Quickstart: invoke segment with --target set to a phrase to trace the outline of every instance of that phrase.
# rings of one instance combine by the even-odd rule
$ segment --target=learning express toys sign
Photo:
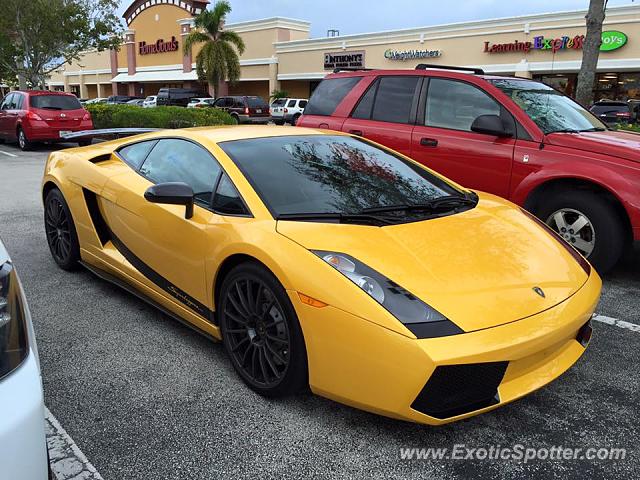
[[[502,43],[492,44],[486,40],[484,43],[484,52],[489,53],[528,52],[532,50],[546,50],[555,53],[561,50],[579,50],[583,48],[585,35],[578,35],[573,37],[565,36],[554,38],[547,38],[543,36],[535,36],[532,41],[523,42],[516,40],[510,43]],[[627,35],[622,32],[616,31],[606,31],[602,33],[602,43],[600,47],[600,51],[610,51],[615,50],[625,45],[627,41]]]

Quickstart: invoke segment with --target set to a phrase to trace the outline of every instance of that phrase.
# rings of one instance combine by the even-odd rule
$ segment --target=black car
[[[240,95],[236,96],[230,96],[220,97],[216,99],[212,106],[226,111],[235,119],[237,123],[258,123],[263,124],[271,121],[271,114],[269,105],[262,97],[256,96],[249,96]]]
[[[140,99],[141,97],[125,95],[113,95],[108,97],[108,99],[106,103],[111,104],[125,104],[130,101],[133,100]]]
[[[173,88],[161,88],[157,95],[157,106],[181,106],[186,107],[192,98],[196,98],[207,97],[208,95],[199,89]]]
[[[613,125],[620,123],[634,123],[638,120],[637,115],[630,103],[622,101],[598,101],[591,107],[590,111],[602,121],[608,124]]]

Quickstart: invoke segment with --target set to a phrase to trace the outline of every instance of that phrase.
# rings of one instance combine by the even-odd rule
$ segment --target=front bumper
[[[0,381],[0,447],[0,477],[13,480],[39,480],[46,479],[48,474],[48,468],[44,421],[44,407],[43,394],[40,373],[36,358],[36,353],[32,350],[22,364],[14,371]]]
[[[589,321],[596,307],[602,282],[594,271],[583,287],[571,297],[555,307],[530,317],[501,326],[453,336],[419,340],[406,337],[334,307],[316,308],[301,303],[297,295],[289,292],[300,319],[306,343],[309,367],[309,382],[313,392],[352,406],[390,417],[434,425],[447,423],[484,412],[521,397],[551,382],[574,364],[586,349],[575,339],[582,326]],[[417,410],[416,400],[438,367],[484,364],[504,364],[505,368],[497,389],[498,396],[494,402],[459,414],[451,410],[452,415],[440,419]],[[457,377],[455,388],[465,389],[464,378]]]

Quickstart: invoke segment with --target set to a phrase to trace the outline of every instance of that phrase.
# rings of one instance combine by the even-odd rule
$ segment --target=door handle
[[[420,143],[422,146],[429,147],[437,147],[438,143],[438,140],[430,138],[423,137],[422,139],[421,137]]]
[[[348,133],[358,136],[364,136],[362,131],[360,130],[349,130]]]

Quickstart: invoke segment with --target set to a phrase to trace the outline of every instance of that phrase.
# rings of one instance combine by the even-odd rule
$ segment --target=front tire
[[[625,241],[625,231],[623,223],[618,213],[608,200],[595,192],[583,190],[567,190],[551,194],[542,206],[537,210],[536,215],[585,256],[598,272],[605,273],[614,267],[623,253]]]
[[[302,333],[295,311],[283,287],[271,272],[260,266],[252,263],[244,263],[234,268],[224,279],[219,298],[219,320],[224,346],[236,371],[247,385],[259,394],[269,397],[281,397],[298,392],[307,385],[307,369],[306,350]]]
[[[79,267],[80,255],[79,243],[75,226],[68,206],[62,194],[59,190],[54,188],[47,195],[45,199],[45,209],[44,216],[46,237],[53,258],[59,267],[65,270],[70,271],[77,269]]]
[[[236,124],[236,125],[240,124],[239,116],[238,115],[234,113],[235,114],[231,114],[231,117],[235,120]]]

